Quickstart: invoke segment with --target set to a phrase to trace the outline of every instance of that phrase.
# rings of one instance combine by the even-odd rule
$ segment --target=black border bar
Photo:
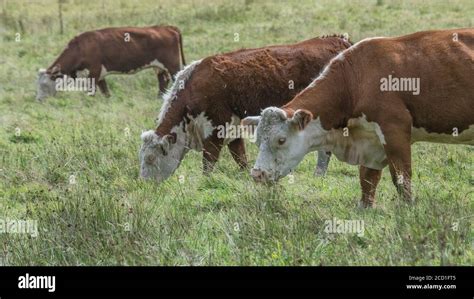
[[[268,297],[282,296],[291,298],[302,297],[319,297],[323,294],[338,297],[352,298],[357,297],[372,298],[420,298],[424,297],[437,298],[474,298],[474,267],[468,267],[123,267],[0,267],[0,299],[26,297],[37,298],[41,297],[58,298],[111,298],[126,297],[133,298],[160,297],[161,295],[193,298],[198,297],[216,297],[223,298],[231,296],[247,297],[251,296]],[[26,274],[38,276],[55,276],[55,292],[51,293],[44,289],[18,289],[19,277]],[[455,285],[455,289],[445,289],[441,290],[431,289],[410,290],[406,287],[413,284]],[[414,276],[424,280],[421,281],[414,280]]]

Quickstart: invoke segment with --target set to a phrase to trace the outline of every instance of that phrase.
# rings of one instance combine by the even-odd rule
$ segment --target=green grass
[[[474,27],[474,2],[469,0],[449,1],[227,1],[210,0],[194,1],[123,1],[109,0],[87,1],[66,1],[63,12],[65,33],[59,35],[58,7],[56,1],[2,1],[0,27],[0,218],[38,220],[39,236],[0,234],[0,264],[15,265],[449,265],[474,265],[473,229],[474,207],[473,147],[416,143],[413,147],[415,205],[409,205],[399,200],[386,169],[378,190],[378,207],[365,211],[357,208],[360,193],[357,168],[333,159],[326,178],[314,178],[315,155],[308,155],[296,170],[293,183],[287,178],[278,186],[271,188],[255,185],[247,173],[239,172],[226,149],[211,177],[201,175],[201,154],[193,152],[187,155],[181,166],[169,180],[160,185],[138,179],[138,153],[141,131],[152,128],[162,102],[156,99],[157,83],[153,71],[145,71],[133,76],[108,76],[112,98],[91,97],[78,93],[63,93],[42,103],[34,101],[36,70],[49,65],[73,36],[84,31],[108,26],[170,24],[181,27],[187,61],[238,48],[293,42],[320,35],[347,32],[355,42],[365,37],[401,35],[426,29]],[[364,220],[366,233],[362,237],[352,234],[328,234],[324,232],[325,221],[334,218]],[[258,153],[254,144],[248,144],[249,155],[252,163]],[[76,184],[69,184],[70,175],[75,175]],[[15,42],[16,32],[21,33],[21,41]],[[234,33],[239,33],[239,42],[234,41]],[[186,181],[179,182],[181,174]]]

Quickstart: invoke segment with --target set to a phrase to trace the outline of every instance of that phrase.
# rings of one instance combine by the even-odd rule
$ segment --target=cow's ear
[[[260,121],[261,117],[262,116],[250,116],[241,120],[241,125],[244,126],[257,126]]]
[[[170,145],[176,143],[176,139],[177,139],[176,133],[170,133],[172,134],[168,134],[163,137],[163,140],[170,144]]]
[[[60,64],[55,65],[53,68],[52,68],[50,72],[51,74],[51,76],[55,76],[60,74],[61,70],[61,68]]]
[[[159,146],[162,151],[163,155],[167,156],[166,155],[168,154],[171,147],[176,141],[176,134],[174,133],[170,133],[172,134],[168,134],[163,137],[159,145]]]
[[[304,130],[309,123],[313,118],[313,116],[311,112],[305,109],[299,109],[295,111],[295,112],[292,119],[291,120],[291,124],[296,128],[299,130]]]

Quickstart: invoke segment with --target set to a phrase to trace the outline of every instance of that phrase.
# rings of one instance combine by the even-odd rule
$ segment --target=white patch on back
[[[411,140],[412,143],[421,141],[438,143],[455,144],[463,144],[474,145],[474,125],[470,125],[469,128],[461,132],[458,132],[457,136],[450,134],[430,133],[425,130],[427,129],[422,128],[418,128],[412,127]]]
[[[164,101],[157,119],[157,125],[158,127],[161,123],[173,100],[177,99],[177,94],[181,89],[181,85],[184,88],[186,81],[190,78],[192,73],[196,66],[200,64],[202,60],[197,60],[199,61],[194,61],[188,65],[182,70],[176,74],[174,83],[173,83],[172,87],[167,90],[163,97]]]

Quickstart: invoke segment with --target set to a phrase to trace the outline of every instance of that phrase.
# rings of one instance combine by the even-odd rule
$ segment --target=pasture
[[[395,36],[428,29],[474,27],[474,2],[469,0],[433,1],[328,1],[224,1],[130,0],[64,1],[62,5],[63,35],[60,31],[57,0],[2,0],[0,17],[0,219],[28,219],[37,221],[39,235],[0,233],[0,265],[470,265],[474,264],[474,149],[468,146],[419,143],[412,146],[414,204],[406,204],[399,199],[386,168],[377,192],[377,208],[365,210],[357,208],[360,195],[358,168],[332,159],[326,177],[314,177],[315,155],[309,154],[292,175],[273,187],[257,186],[246,171],[241,173],[226,148],[213,174],[207,177],[202,175],[200,153],[190,152],[172,177],[160,185],[139,179],[140,132],[152,129],[162,103],[161,97],[157,99],[157,81],[152,69],[130,76],[111,76],[107,78],[112,97],[106,98],[98,93],[94,98],[78,92],[64,92],[42,103],[35,101],[35,84],[37,69],[50,65],[71,38],[80,32],[110,26],[144,26],[169,23],[181,29],[187,63],[216,53],[273,44],[290,43],[317,36],[336,33],[348,33],[353,42],[372,36]],[[364,233],[326,233],[324,224],[331,219],[364,221]],[[251,165],[257,153],[256,144],[246,143]]]

